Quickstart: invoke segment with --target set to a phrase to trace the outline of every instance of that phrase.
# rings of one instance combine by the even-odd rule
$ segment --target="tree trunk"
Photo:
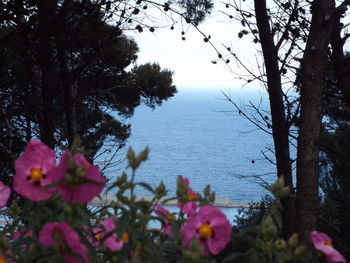
[[[71,0],[66,0],[63,4],[61,8],[60,16],[58,22],[60,30],[56,36],[57,43],[58,57],[60,69],[60,82],[64,91],[64,103],[66,122],[66,135],[68,142],[69,146],[71,146],[77,134],[76,122],[75,99],[77,81],[74,78],[69,67],[69,57],[66,46],[67,41],[65,33],[69,30],[66,26],[68,19],[69,13],[72,9],[73,1]]]
[[[298,221],[297,228],[303,242],[307,242],[309,238],[309,233],[316,228],[319,202],[318,182],[319,172],[319,140],[321,120],[321,109],[323,90],[323,83],[327,49],[331,36],[333,21],[332,12],[334,12],[334,0],[315,0],[312,5],[312,18],[310,31],[301,65],[301,103],[300,126],[300,131],[298,139],[297,168],[297,217]]]
[[[42,141],[51,148],[54,148],[55,144],[54,133],[55,130],[54,125],[54,87],[56,82],[55,77],[55,68],[53,55],[52,34],[53,29],[51,20],[54,20],[56,1],[52,0],[49,1],[45,0],[38,0],[38,19],[39,23],[38,36],[39,43],[38,56],[41,74],[41,84],[42,106],[42,119],[40,123],[40,136]]]
[[[75,100],[76,81],[72,79],[68,66],[68,61],[67,63],[68,58],[67,53],[65,49],[61,47],[61,48],[58,52],[58,56],[60,64],[60,80],[64,93],[64,105],[66,121],[66,137],[68,141],[69,146],[71,146],[73,142],[76,135],[76,121],[75,104],[74,100]]]
[[[347,65],[346,60],[343,49],[345,43],[345,39],[342,39],[341,34],[341,30],[340,17],[341,13],[338,13],[334,21],[334,26],[331,39],[331,44],[333,53],[333,59],[335,75],[337,80],[337,86],[341,91],[347,105],[350,110],[350,71]]]
[[[294,193],[289,144],[289,125],[286,120],[285,111],[285,107],[283,101],[283,96],[280,72],[278,62],[278,51],[273,41],[273,36],[270,28],[268,15],[266,8],[266,0],[255,0],[255,11],[260,40],[264,58],[267,77],[267,84],[269,96],[272,122],[272,129],[277,167],[277,173],[278,177],[283,176],[288,187],[289,185],[291,194]],[[293,197],[283,198],[282,203],[284,208],[283,213],[283,228],[284,236],[287,238],[295,232],[295,202]]]

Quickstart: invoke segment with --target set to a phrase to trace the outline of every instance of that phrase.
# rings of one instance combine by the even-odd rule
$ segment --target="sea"
[[[180,88],[175,96],[153,109],[143,105],[137,107],[133,117],[128,121],[131,125],[131,136],[128,141],[124,151],[131,147],[135,152],[139,152],[148,147],[150,151],[148,160],[142,164],[136,173],[136,181],[145,182],[156,187],[160,182],[164,183],[168,190],[168,196],[174,196],[176,189],[176,180],[179,175],[189,179],[191,188],[200,193],[209,183],[217,198],[226,198],[234,202],[252,202],[259,201],[267,192],[263,185],[272,183],[276,178],[275,167],[272,163],[273,159],[272,148],[272,136],[268,134],[269,128],[264,126],[265,132],[252,123],[252,121],[262,120],[255,108],[259,108],[259,112],[263,118],[268,118],[269,107],[266,93],[256,90],[234,89],[228,89],[221,91],[217,89],[200,89]],[[137,195],[151,195],[145,189],[137,188]],[[130,175],[130,170],[126,169],[127,164],[125,160],[119,165]],[[226,98],[222,91],[240,108],[241,112]],[[114,176],[122,171],[114,171]],[[246,118],[242,112],[246,113]]]

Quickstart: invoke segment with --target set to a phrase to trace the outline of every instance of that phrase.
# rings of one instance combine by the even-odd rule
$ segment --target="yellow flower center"
[[[324,243],[326,245],[333,247],[333,245],[331,241],[327,240],[325,240]]]
[[[101,233],[97,233],[95,236],[95,239],[99,241],[102,237],[102,234]]]
[[[6,259],[2,256],[0,256],[0,263],[7,263]]]
[[[174,215],[171,213],[170,213],[166,215],[167,219],[169,220],[173,220],[174,219]]]
[[[188,199],[189,201],[193,201],[196,197],[196,194],[192,192],[188,193]]]
[[[42,171],[41,169],[33,168],[32,168],[29,175],[31,179],[35,182],[38,182],[42,179],[43,175]]]
[[[121,242],[123,243],[127,243],[129,240],[129,235],[125,232],[124,232],[121,238]]]
[[[213,233],[213,231],[212,227],[208,224],[205,223],[201,225],[198,230],[199,234],[202,238],[207,238],[212,237]]]

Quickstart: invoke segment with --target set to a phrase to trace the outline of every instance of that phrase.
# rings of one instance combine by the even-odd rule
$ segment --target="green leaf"
[[[236,259],[240,257],[243,257],[244,255],[245,254],[238,252],[240,253],[235,253],[228,256],[221,262],[224,263],[228,263],[232,262]]]
[[[251,263],[255,263],[259,262],[259,258],[257,252],[254,250],[250,250],[247,254],[248,258],[248,262]]]
[[[171,228],[172,233],[174,237],[174,239],[179,240],[182,238],[180,230],[180,226],[178,222],[174,222]]]
[[[129,198],[125,196],[120,193],[118,193],[117,196],[117,200],[122,203],[124,204],[128,204],[130,203],[130,199]]]

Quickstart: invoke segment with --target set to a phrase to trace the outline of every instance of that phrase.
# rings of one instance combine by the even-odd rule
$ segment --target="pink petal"
[[[118,241],[117,242],[117,238],[115,234],[112,235],[105,240],[104,245],[108,248],[113,251],[118,251],[123,247],[123,243]]]
[[[215,207],[209,206],[204,206],[195,214],[189,217],[183,231],[184,235],[184,245],[188,246],[192,238],[197,238],[202,244],[206,254],[209,252],[215,255],[221,252],[227,245],[231,238],[232,228],[229,222],[223,212],[219,209]],[[214,236],[205,239],[201,238],[198,232],[199,227],[204,223],[208,224],[213,228]]]
[[[58,231],[62,236],[65,243],[69,249],[72,253],[68,253],[64,255],[64,261],[71,263],[90,262],[87,255],[88,251],[86,247],[82,244],[81,245],[80,239],[78,233],[65,222],[52,222],[45,225],[39,233],[39,242],[42,246],[46,247],[55,246],[56,241],[55,238],[55,232]]]
[[[123,247],[123,243],[117,240],[117,235],[116,233],[112,233],[104,242],[104,245],[108,248],[113,251],[118,251]],[[115,231],[116,227],[114,220],[111,218],[106,218],[103,222],[104,227],[106,231],[104,234],[107,234],[112,231]]]
[[[190,179],[186,178],[181,177],[184,184],[188,187],[189,185],[189,180]]]
[[[116,229],[116,226],[114,220],[111,218],[106,218],[105,220],[104,218],[103,225],[106,231],[110,232]]]
[[[346,262],[344,257],[334,248],[331,246],[326,244],[325,241],[332,242],[332,239],[326,234],[321,232],[313,231],[312,231],[310,235],[310,240],[316,249],[323,253],[326,257],[328,263]]]
[[[39,242],[42,246],[47,247],[53,246],[55,245],[55,241],[53,233],[53,231],[57,226],[58,228],[59,223],[55,222],[53,222],[45,225],[39,233]]]
[[[32,140],[28,143],[24,153],[17,159],[15,163],[16,173],[14,177],[14,182],[13,187],[16,192],[24,197],[33,201],[41,201],[45,200],[49,198],[53,195],[53,191],[43,188],[53,182],[49,174],[55,165],[55,153],[49,148],[44,144],[38,141]],[[46,175],[46,179],[42,178],[39,183],[35,183],[28,177],[32,168],[41,169],[44,175]]]
[[[62,196],[67,202],[84,203],[88,203],[102,191],[106,181],[101,174],[98,168],[89,163],[81,154],[73,154],[69,151],[65,151],[62,156],[58,166],[52,171],[54,179],[62,184],[55,189],[59,190]],[[83,183],[77,186],[71,187],[65,180],[65,175],[68,170],[68,158],[73,158],[74,162],[79,166],[87,169],[86,179],[88,182]]]
[[[155,211],[156,215],[162,219],[162,227],[163,233],[171,237],[172,237],[171,225],[168,220],[167,215],[170,215],[171,213],[170,211],[158,205],[155,208],[154,213]]]
[[[170,211],[158,205],[155,208],[154,212],[155,212],[158,217],[162,217],[162,218],[166,217],[166,215],[170,214]]]
[[[188,202],[182,206],[182,208],[183,212],[187,214],[188,215],[192,214],[196,211],[197,205],[197,203],[193,201],[189,201],[191,202]]]
[[[345,263],[346,261],[345,259],[335,248],[334,251],[330,254],[327,256],[327,262],[330,263],[340,263],[338,262]]]
[[[11,190],[9,189],[11,188],[5,185],[0,181],[0,208],[4,208],[2,207],[6,206],[8,199],[10,195]]]

